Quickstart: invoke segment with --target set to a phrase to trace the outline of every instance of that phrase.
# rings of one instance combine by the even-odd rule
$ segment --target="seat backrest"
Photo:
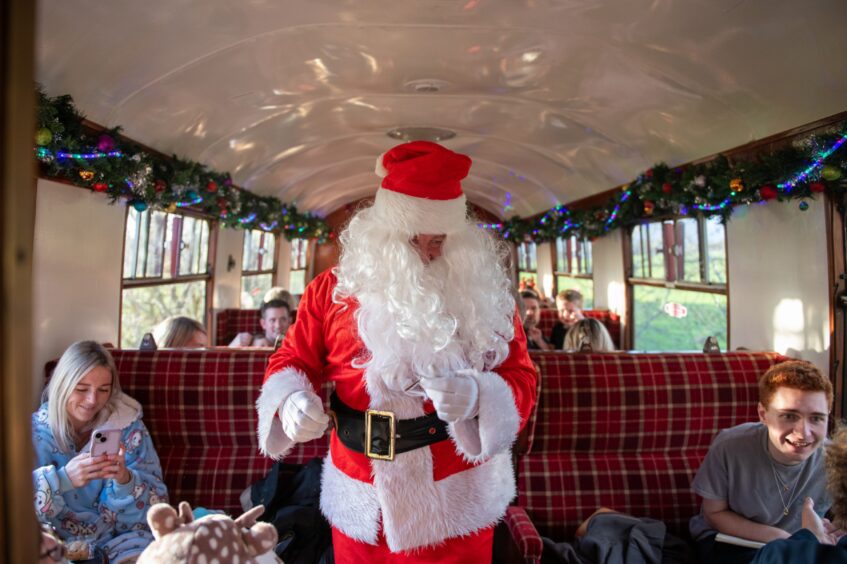
[[[159,455],[172,502],[187,501],[194,505],[226,510],[237,514],[241,512],[238,496],[245,488],[263,476],[273,463],[258,450],[256,402],[260,391],[268,358],[273,352],[268,349],[221,349],[140,351],[139,350],[112,350],[124,391],[140,402],[144,411],[144,420]],[[323,456],[329,447],[327,437],[296,446],[285,462],[304,463],[317,456]],[[328,384],[321,392],[327,404],[331,388]]]
[[[621,349],[622,335],[621,319],[619,315],[609,310],[583,310],[583,316],[597,319],[602,322],[608,331],[616,348]],[[558,321],[558,312],[554,309],[542,309],[539,327],[543,334],[549,338],[555,325]]]
[[[259,309],[224,309],[216,314],[215,344],[218,346],[226,346],[234,339],[236,335],[242,332],[246,332],[254,334],[263,332],[260,323]]]
[[[524,506],[541,534],[559,541],[571,538],[578,524],[601,505],[642,517],[650,517],[664,521],[674,533],[686,535],[688,519],[698,511],[698,502],[689,485],[714,436],[722,429],[757,419],[758,378],[772,366],[787,359],[773,352],[735,352],[720,354],[684,353],[574,353],[531,351],[531,357],[541,370],[542,385],[532,449],[521,461],[519,472],[519,504]]]

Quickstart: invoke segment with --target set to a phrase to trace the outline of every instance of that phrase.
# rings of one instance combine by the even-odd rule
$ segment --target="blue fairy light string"
[[[786,182],[777,184],[778,189],[789,193],[799,184],[805,182],[813,171],[822,165],[825,160],[834,152],[840,148],[847,140],[847,134],[844,134],[839,140],[834,143],[832,147],[820,154],[816,160],[805,169]]]
[[[54,154],[48,149],[44,147],[38,147],[36,150],[36,154],[38,158],[43,159],[53,156],[59,159],[90,160],[110,157],[115,158],[119,158],[124,156],[123,152],[117,150],[106,152],[101,152],[75,153],[62,151],[58,151]]]

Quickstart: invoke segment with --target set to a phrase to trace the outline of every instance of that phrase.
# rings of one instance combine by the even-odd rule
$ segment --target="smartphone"
[[[117,455],[120,449],[121,429],[95,429],[92,433],[90,441],[90,456],[94,457],[104,455]]]

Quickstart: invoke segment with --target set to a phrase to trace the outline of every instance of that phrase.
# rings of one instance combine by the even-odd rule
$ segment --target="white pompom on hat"
[[[467,176],[471,165],[471,158],[427,141],[413,141],[395,147],[380,156],[376,163],[376,174],[383,178],[381,185],[377,192],[373,208],[378,220],[389,228],[412,235],[419,234],[447,234],[461,229],[466,221],[466,199],[461,188],[461,180]]]

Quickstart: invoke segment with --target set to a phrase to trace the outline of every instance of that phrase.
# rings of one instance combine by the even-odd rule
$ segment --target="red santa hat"
[[[414,141],[394,147],[377,159],[376,174],[383,178],[380,188],[377,192],[373,209],[379,221],[391,229],[410,234],[446,234],[460,229],[466,223],[466,198],[462,191],[460,181],[467,176],[471,165],[471,159],[429,141]]]

